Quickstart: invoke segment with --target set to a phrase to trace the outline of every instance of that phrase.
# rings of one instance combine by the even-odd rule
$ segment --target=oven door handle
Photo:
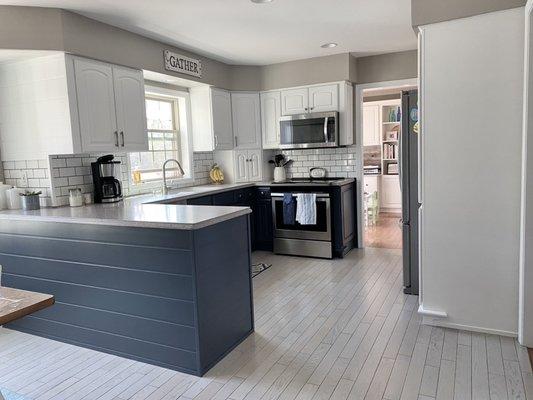
[[[326,193],[317,193],[316,196],[317,199],[323,199],[331,197]],[[271,197],[281,198],[279,197],[284,197],[284,193],[273,193],[272,192]],[[296,194],[292,194],[292,197],[297,197],[297,195]]]
[[[328,121],[329,117],[327,115],[324,120],[324,138],[325,142],[323,143],[329,143],[328,130]]]

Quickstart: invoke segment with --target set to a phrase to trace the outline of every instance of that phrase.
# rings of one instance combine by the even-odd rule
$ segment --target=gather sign
[[[171,71],[182,73],[198,77],[201,77],[202,73],[202,68],[201,61],[199,60],[188,57],[166,50],[164,52],[165,69]]]

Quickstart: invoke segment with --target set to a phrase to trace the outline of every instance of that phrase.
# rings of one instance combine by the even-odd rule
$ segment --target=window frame
[[[174,102],[173,114],[175,126],[175,130],[178,134],[177,139],[177,144],[179,151],[178,160],[186,172],[186,176],[179,178],[171,178],[167,179],[167,184],[171,187],[178,187],[193,184],[195,180],[194,178],[192,126],[190,96],[188,92],[149,85],[145,85],[145,100],[151,98],[163,100],[169,100]],[[154,189],[161,188],[163,179],[152,180],[135,184],[133,182],[133,171],[131,165],[130,159],[128,154],[129,180],[130,188],[135,192],[145,189]],[[146,126],[146,135],[149,132],[157,132],[158,130],[149,129]],[[163,130],[165,133],[169,130]]]

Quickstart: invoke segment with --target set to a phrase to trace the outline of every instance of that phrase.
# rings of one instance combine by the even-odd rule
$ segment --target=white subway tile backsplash
[[[356,162],[355,147],[350,147],[317,149],[285,150],[281,151],[288,159],[292,159],[293,163],[288,167],[287,172],[288,177],[308,177],[310,168],[315,167],[321,167],[327,170],[328,176],[335,177],[356,177],[357,173],[356,168]]]
[[[66,161],[66,166],[69,167],[78,167],[82,166],[82,160],[80,157],[76,157],[74,158],[67,158]]]
[[[75,168],[69,167],[64,167],[66,168],[61,168],[59,169],[59,173],[61,177],[75,176]]]

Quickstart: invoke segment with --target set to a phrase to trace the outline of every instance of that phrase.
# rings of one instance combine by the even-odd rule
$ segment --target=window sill
[[[163,180],[154,181],[143,183],[135,184],[130,180],[129,195],[136,195],[149,193],[155,191],[161,191],[163,186]],[[167,183],[169,190],[174,190],[186,187],[194,186],[195,182],[195,178],[188,177],[188,178],[168,180]]]

